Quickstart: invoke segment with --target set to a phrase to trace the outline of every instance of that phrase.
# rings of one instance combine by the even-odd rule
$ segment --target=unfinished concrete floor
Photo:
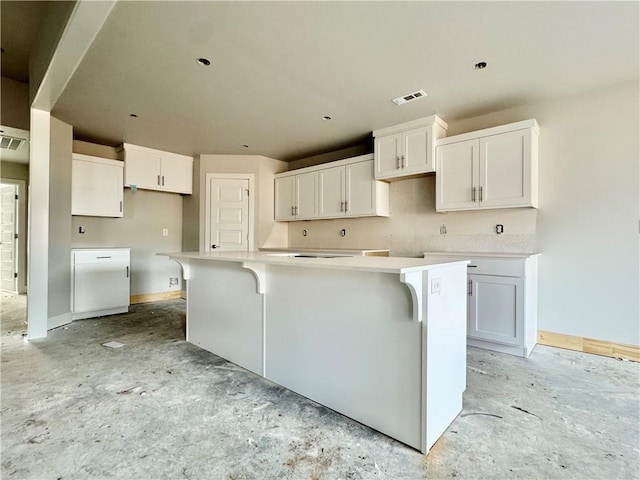
[[[185,342],[185,304],[179,300],[132,306],[129,314],[79,321],[51,332],[46,340],[24,342],[24,296],[16,299],[2,298],[2,471],[2,479],[377,479],[466,478],[630,479],[639,477],[639,364],[538,346],[528,360],[472,348],[468,350],[468,382],[463,411],[427,456]],[[101,345],[111,340],[127,344],[116,350]]]

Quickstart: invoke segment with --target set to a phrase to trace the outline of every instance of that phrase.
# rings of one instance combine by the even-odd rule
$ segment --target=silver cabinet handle
[[[123,212],[123,201],[121,201],[119,202],[120,206],[120,212]]]
[[[479,189],[479,201],[482,202],[483,200],[483,186],[480,186]]]
[[[126,277],[129,278],[129,266],[127,266],[126,269]]]
[[[294,206],[291,206],[291,216],[292,216],[296,215],[294,213]]]
[[[345,208],[344,206],[345,210],[343,211],[348,212],[349,208],[348,205],[348,201],[346,201],[344,202]]]
[[[159,185],[161,185],[160,180],[161,182],[160,177],[162,176],[158,175],[157,178],[157,185],[161,186]]]
[[[469,280],[468,283],[468,295],[471,296],[472,296],[472,280]]]
[[[406,162],[405,157],[403,154],[401,157],[401,167],[404,168],[406,167]]]
[[[396,156],[396,168],[399,169],[400,167],[400,157],[398,156]]]
[[[161,185],[164,186],[165,184],[164,175],[162,175],[162,181]]]
[[[472,187],[472,191],[471,200],[473,202],[477,201],[475,199],[476,187]]]

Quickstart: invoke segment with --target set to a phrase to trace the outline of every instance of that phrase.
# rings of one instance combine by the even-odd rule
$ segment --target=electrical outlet
[[[436,278],[431,279],[431,295],[440,294],[441,290],[441,284],[442,280],[440,277]]]
[[[169,282],[169,286],[177,286],[178,284],[178,278],[176,277],[170,277]]]
[[[79,234],[84,234],[85,232],[85,227],[83,226],[79,226]]]
[[[446,235],[447,233],[447,229],[445,224],[442,224],[440,227],[440,234],[442,235]]]
[[[504,226],[501,224],[497,224],[495,228],[496,234],[502,234],[504,231]]]
[[[168,229],[164,228],[163,230],[162,228],[162,236],[168,236],[169,234],[169,233]]]
[[[347,235],[346,229],[342,229],[340,232],[340,234],[343,238],[344,237]]]

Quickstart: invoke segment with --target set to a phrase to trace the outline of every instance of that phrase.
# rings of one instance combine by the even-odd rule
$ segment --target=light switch
[[[441,290],[441,278],[434,278],[432,279],[431,280],[431,294],[433,295],[440,294]]]

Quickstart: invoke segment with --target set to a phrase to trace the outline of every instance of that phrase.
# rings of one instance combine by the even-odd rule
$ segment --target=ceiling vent
[[[20,149],[23,145],[25,143],[26,139],[2,135],[0,135],[0,148],[3,149],[15,151]]]
[[[396,98],[392,100],[396,105],[402,105],[408,102],[416,100],[427,96],[427,95],[422,89],[415,92]]]

